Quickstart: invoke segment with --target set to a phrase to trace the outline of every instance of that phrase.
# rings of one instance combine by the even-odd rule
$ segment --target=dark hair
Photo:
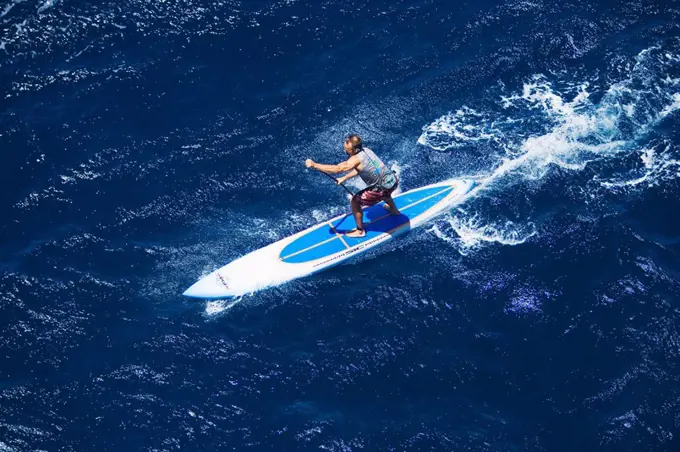
[[[360,136],[355,134],[351,134],[346,138],[351,142],[352,146],[352,149],[356,151],[357,150],[362,150],[363,146],[362,140]]]

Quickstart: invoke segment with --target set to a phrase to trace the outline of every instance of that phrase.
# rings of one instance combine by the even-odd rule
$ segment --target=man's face
[[[345,138],[347,139],[344,142],[344,149],[347,154],[351,155],[353,151],[352,146],[352,144],[349,138]]]

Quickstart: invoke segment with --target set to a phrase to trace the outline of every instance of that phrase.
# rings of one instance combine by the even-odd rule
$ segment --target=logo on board
[[[228,282],[226,278],[222,276],[219,272],[216,272],[216,275],[219,283],[220,282],[225,288],[229,289],[230,288]]]

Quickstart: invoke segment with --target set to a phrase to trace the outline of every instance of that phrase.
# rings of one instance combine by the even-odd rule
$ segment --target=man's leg
[[[385,208],[390,211],[390,213],[397,215],[400,215],[400,212],[396,206],[393,199],[392,199],[391,195],[388,195],[384,200],[385,204]]]
[[[350,237],[361,237],[365,236],[365,231],[363,228],[363,214],[360,203],[356,196],[351,198],[351,207],[357,228],[344,234]]]

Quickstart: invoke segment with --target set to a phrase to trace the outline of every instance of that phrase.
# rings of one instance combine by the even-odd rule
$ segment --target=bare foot
[[[397,209],[392,209],[389,205],[385,204],[383,204],[383,208],[392,214],[396,215],[400,215],[401,214],[399,210]]]
[[[357,238],[364,237],[366,234],[365,230],[353,229],[343,234],[349,237]]]

